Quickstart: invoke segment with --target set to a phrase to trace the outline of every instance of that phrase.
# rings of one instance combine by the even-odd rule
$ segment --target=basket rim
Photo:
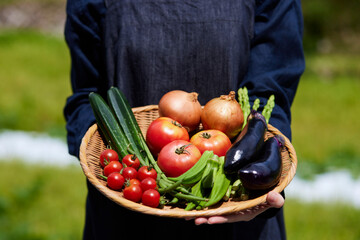
[[[202,216],[206,217],[218,215],[224,215],[241,212],[241,211],[262,205],[266,204],[267,193],[264,194],[256,198],[244,201],[240,201],[239,204],[228,206],[222,206],[218,208],[212,208],[201,210],[186,211],[180,208],[163,209],[150,207],[137,203],[131,201],[119,196],[117,191],[113,191],[103,184],[91,171],[86,157],[87,147],[91,138],[96,132],[98,129],[96,122],[88,130],[83,138],[81,143],[79,155],[81,168],[88,179],[101,193],[119,205],[132,210],[148,214],[164,217],[187,218],[198,217]],[[279,134],[285,138],[285,146],[288,151],[291,164],[290,168],[284,180],[271,191],[281,192],[289,185],[296,173],[297,163],[297,158],[295,150],[289,139],[285,136],[277,129],[268,123],[268,131],[275,135]],[[158,105],[148,105],[148,106],[133,108],[133,112],[135,113],[143,111],[150,111],[156,109]]]

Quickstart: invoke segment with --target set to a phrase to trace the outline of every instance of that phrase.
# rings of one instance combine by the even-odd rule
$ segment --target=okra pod
[[[190,194],[185,194],[175,191],[171,191],[170,194],[175,197],[186,200],[193,201],[203,201],[207,202],[208,200],[208,198],[200,197]]]
[[[160,187],[158,190],[160,194],[161,194],[172,191],[173,190],[180,186],[182,184],[182,180],[180,180],[170,185],[165,184],[162,179],[161,181],[160,179],[159,183]]]
[[[200,197],[202,197],[201,188],[201,181],[198,182],[192,187],[191,192],[193,195]],[[191,201],[187,203],[187,205],[184,210],[187,211],[189,211],[193,209],[198,205],[199,201]]]
[[[216,155],[214,155],[208,162],[209,168],[207,168],[204,172],[201,180],[202,182],[202,188],[207,189],[208,189],[212,188],[215,180],[215,177],[219,167],[219,157]]]
[[[209,199],[205,204],[204,207],[208,207],[215,204],[221,200],[226,193],[230,184],[230,181],[225,174],[223,169],[224,163],[224,157],[220,157],[219,160],[220,162],[219,169],[217,172],[213,188],[212,189],[210,194]]]

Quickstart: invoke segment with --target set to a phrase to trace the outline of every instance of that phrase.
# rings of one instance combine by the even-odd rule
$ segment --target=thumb
[[[268,193],[267,198],[266,200],[270,207],[279,208],[283,206],[284,204],[284,199],[281,194],[274,191],[272,191]]]

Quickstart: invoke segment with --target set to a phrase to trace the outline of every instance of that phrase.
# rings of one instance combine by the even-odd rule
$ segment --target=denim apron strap
[[[138,106],[152,104],[157,104],[161,96],[168,91],[176,89],[199,92],[199,101],[204,104],[210,99],[237,89],[239,84],[246,72],[253,29],[255,0],[192,0],[182,1],[142,0],[106,0],[107,12],[105,23],[105,35],[107,82],[111,85],[117,86],[125,92],[132,106]]]

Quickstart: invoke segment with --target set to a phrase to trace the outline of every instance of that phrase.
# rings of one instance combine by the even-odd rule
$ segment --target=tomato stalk
[[[206,139],[210,139],[212,135],[211,134],[207,132],[203,132],[201,135],[201,137]]]
[[[104,158],[104,165],[107,166],[110,162],[109,158]]]
[[[172,124],[178,127],[183,128],[183,127],[179,122],[175,121],[171,121]]]
[[[186,150],[186,146],[187,147],[192,144],[186,144],[188,145],[184,145],[179,148],[178,147],[175,151],[175,153],[179,155],[182,154],[186,153],[189,154],[189,151]]]
[[[107,180],[109,178],[101,174],[98,174],[98,176],[105,180],[106,182]]]

